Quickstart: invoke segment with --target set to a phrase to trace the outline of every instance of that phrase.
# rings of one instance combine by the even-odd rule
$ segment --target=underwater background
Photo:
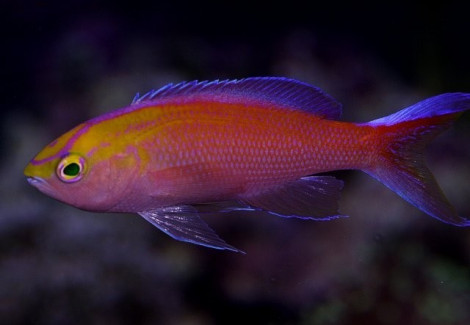
[[[128,105],[136,93],[158,88],[170,82],[241,78],[251,76],[286,76],[316,85],[343,103],[343,120],[362,122],[381,117],[426,98],[444,92],[470,92],[470,21],[463,1],[447,1],[435,4],[398,1],[372,4],[350,3],[256,2],[171,2],[165,1],[117,3],[109,1],[4,1],[0,3],[1,66],[0,191],[0,324],[239,324],[246,321],[261,324],[470,324],[470,229],[454,227],[428,217],[369,176],[355,170],[331,173],[345,181],[340,210],[348,219],[320,222],[234,213],[225,218],[209,217],[204,220],[227,242],[247,252],[247,256],[176,242],[137,215],[88,213],[65,205],[45,196],[27,184],[21,170],[43,146],[82,121],[113,109]],[[451,202],[463,216],[470,217],[470,112],[466,112],[451,128],[428,147],[428,164]]]

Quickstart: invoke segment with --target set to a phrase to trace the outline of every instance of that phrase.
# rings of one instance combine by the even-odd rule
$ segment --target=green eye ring
[[[72,183],[78,181],[83,177],[85,170],[85,159],[79,155],[71,153],[63,157],[57,166],[56,173],[59,179],[64,182],[68,183]]]

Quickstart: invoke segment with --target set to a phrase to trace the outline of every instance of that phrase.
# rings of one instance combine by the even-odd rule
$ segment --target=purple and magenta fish
[[[45,147],[27,166],[24,172],[30,184],[51,197],[81,209],[92,211],[137,213],[175,239],[219,249],[239,250],[223,241],[201,218],[195,206],[202,204],[220,214],[235,210],[263,210],[279,216],[318,220],[328,220],[344,216],[338,213],[338,201],[343,182],[334,177],[315,174],[344,169],[359,169],[374,177],[409,202],[430,216],[455,226],[470,226],[470,220],[460,216],[445,197],[424,162],[424,147],[470,107],[470,93],[447,93],[424,100],[391,115],[365,123],[340,122],[341,104],[318,88],[292,79],[268,77],[221,81],[185,82],[169,85],[141,96],[137,95],[129,106],[105,114],[80,124]],[[223,210],[218,202],[231,202]]]

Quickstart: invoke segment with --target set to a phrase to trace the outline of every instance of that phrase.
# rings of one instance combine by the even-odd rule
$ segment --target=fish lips
[[[39,177],[29,176],[27,176],[27,180],[29,184],[33,186],[38,188],[39,187],[44,186],[42,185],[47,184],[45,180]]]
[[[54,190],[46,180],[42,178],[33,176],[27,176],[27,180],[29,184],[36,188],[40,191],[44,193],[53,197],[55,197],[54,193],[55,191]]]

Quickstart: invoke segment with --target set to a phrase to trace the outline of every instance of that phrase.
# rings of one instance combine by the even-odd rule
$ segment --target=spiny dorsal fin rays
[[[138,92],[132,101],[131,105],[140,104],[147,101],[151,101],[159,98],[163,98],[167,96],[178,95],[182,95],[186,93],[190,90],[194,93],[197,93],[202,90],[207,86],[220,85],[227,84],[231,82],[236,82],[236,80],[227,80],[219,81],[218,79],[213,81],[200,81],[200,82],[196,80],[187,82],[185,81],[176,84],[170,83],[158,89],[150,91],[141,96]],[[217,88],[211,89],[216,90]]]
[[[152,90],[141,96],[137,94],[130,105],[139,105],[149,103],[154,103],[159,100],[174,98],[178,96],[184,95],[186,101],[190,95],[206,95],[235,102],[246,102],[246,100],[251,98],[270,105],[285,107],[305,111],[323,118],[337,120],[341,114],[341,104],[318,88],[299,81],[286,78],[276,77],[255,77],[237,80],[193,81],[174,84],[169,84],[157,90]]]

